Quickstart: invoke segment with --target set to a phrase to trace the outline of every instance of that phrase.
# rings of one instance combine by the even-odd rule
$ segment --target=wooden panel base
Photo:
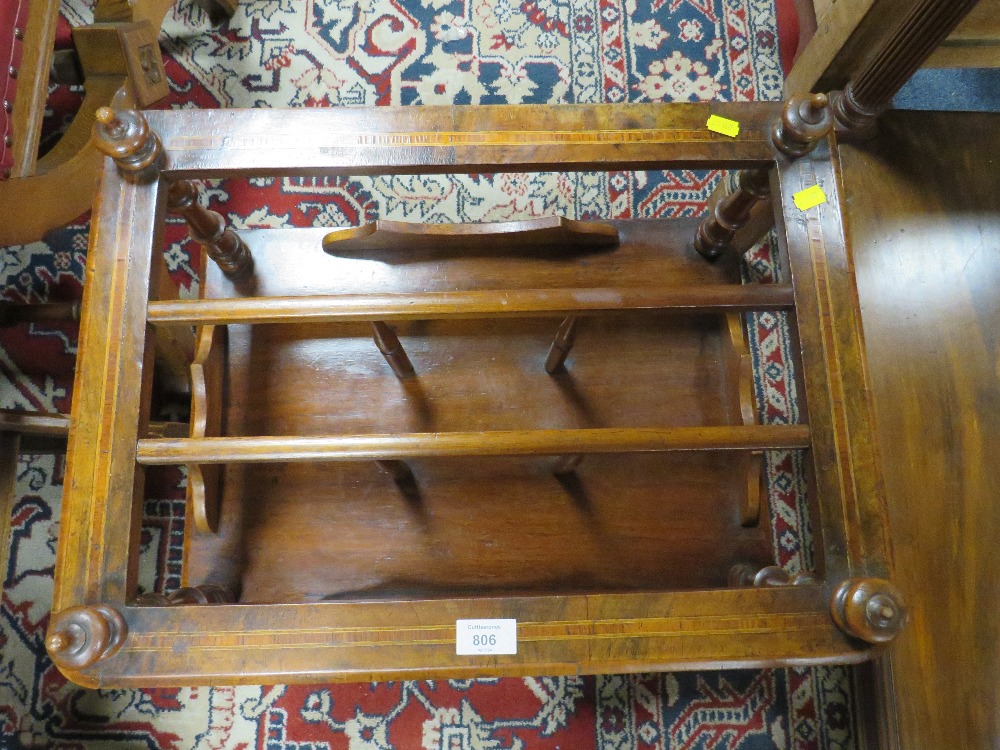
[[[413,480],[397,482],[373,463],[226,465],[219,534],[189,534],[184,573],[187,583],[217,582],[241,592],[241,602],[397,599],[512,593],[596,593],[724,587],[729,568],[737,562],[772,563],[768,525],[741,526],[748,485],[747,465],[737,454],[588,455],[574,471],[556,476],[558,457],[434,458],[408,461]],[[374,345],[367,323],[230,325],[225,434],[233,436],[358,434],[621,427],[671,427],[744,424],[731,379],[732,335],[725,314],[626,314],[587,318],[564,370],[550,376],[543,367],[559,318],[403,321],[394,325],[417,376],[399,381]],[[615,250],[569,254],[443,255],[428,249],[396,258],[390,249],[355,258],[332,257],[321,251],[322,230],[248,232],[243,235],[255,259],[255,280],[237,283],[209,268],[206,297],[432,291],[462,289],[630,286],[655,280],[678,284],[740,283],[734,263],[706,264],[685,247],[693,222],[619,222],[622,244]]]

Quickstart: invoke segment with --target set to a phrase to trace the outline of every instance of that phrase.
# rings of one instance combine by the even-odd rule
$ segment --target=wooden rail
[[[300,437],[237,437],[190,439],[144,439],[138,441],[137,462],[144,465],[334,461],[387,460],[420,457],[547,455],[586,453],[792,449],[810,447],[809,425],[741,426],[650,428],[599,428],[556,430],[529,430]]]
[[[0,432],[15,432],[25,437],[62,440],[67,438],[70,428],[70,418],[69,414],[30,412],[0,409]],[[148,433],[154,437],[175,438],[184,437],[189,433],[188,423],[153,421],[148,424]]]
[[[707,285],[671,288],[599,288],[440,292],[392,294],[317,295],[297,297],[249,298],[156,301],[148,305],[148,321],[154,324],[192,324],[196,325],[254,323],[385,321],[498,317],[538,317],[634,310],[666,310],[700,312],[719,312],[787,309],[795,306],[791,285],[761,284],[735,285]]]

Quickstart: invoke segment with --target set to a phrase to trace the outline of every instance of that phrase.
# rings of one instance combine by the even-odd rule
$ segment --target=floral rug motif
[[[0,748],[361,749],[684,748],[744,750],[854,748],[857,734],[850,671],[841,667],[578,677],[134,690],[86,690],[66,682],[44,653],[65,457],[21,456],[0,611]],[[777,99],[782,89],[774,6],[770,0],[386,0],[363,4],[331,0],[242,0],[233,19],[215,29],[191,0],[181,0],[168,14],[161,36],[171,91],[163,107],[248,107],[674,101]],[[289,179],[208,182],[204,198],[236,227],[347,226],[378,218],[430,221],[483,221],[560,214],[581,218],[673,217],[699,215],[721,174],[712,171]],[[0,407],[46,412],[69,411],[77,332],[75,325],[36,325],[0,329]],[[79,300],[84,276],[88,223],[86,218],[29,245],[0,248],[1,297],[13,301]],[[145,507],[140,579],[146,589],[170,590],[179,586],[184,517],[182,472],[162,472]],[[749,328],[763,420],[788,423],[797,416],[786,320],[781,314],[754,315]],[[797,455],[778,452],[767,459],[776,560],[792,570],[811,567],[812,551]],[[183,223],[170,218],[166,235],[167,266],[186,294],[196,294],[197,246],[187,240]],[[749,257],[745,273],[773,281],[771,250],[766,243]],[[74,26],[92,19],[88,0],[64,0],[63,13]],[[73,92],[56,91],[51,98],[54,122]]]

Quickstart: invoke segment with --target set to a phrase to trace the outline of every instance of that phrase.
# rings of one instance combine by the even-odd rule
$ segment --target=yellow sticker
[[[825,203],[827,200],[825,193],[819,185],[815,185],[797,192],[792,197],[797,208],[803,211],[821,204]]]
[[[732,137],[738,136],[740,127],[738,122],[712,114],[708,119],[707,124],[707,128],[711,131]]]

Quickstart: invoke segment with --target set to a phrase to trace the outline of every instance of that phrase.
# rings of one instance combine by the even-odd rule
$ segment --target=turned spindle
[[[136,598],[136,604],[140,606],[168,606],[191,605],[204,605],[228,603],[233,603],[235,598],[229,588],[216,584],[203,584],[192,587],[182,587],[166,595],[153,592],[145,593]]]
[[[900,591],[889,581],[877,578],[850,578],[843,581],[834,592],[831,598],[831,614],[838,627],[847,634],[873,644],[885,643],[893,639],[902,629],[907,618]]]
[[[120,173],[127,179],[134,181],[145,182],[155,179],[163,163],[163,152],[162,145],[156,133],[151,130],[145,117],[141,112],[134,110],[115,111],[108,107],[102,107],[97,110],[93,130],[94,143],[99,150],[114,160]]]
[[[220,268],[225,275],[235,280],[246,278],[253,273],[253,257],[243,240],[234,232],[226,226],[225,219],[218,213],[202,207],[198,201],[198,189],[192,181],[179,180],[171,184],[168,193],[167,206],[172,212],[180,214],[187,222],[191,237],[205,248],[209,256]]]
[[[779,566],[773,565],[760,568],[744,563],[733,565],[729,572],[727,584],[731,587],[754,587],[759,588],[810,585],[819,583],[819,579],[813,573],[803,572],[793,574]]]
[[[851,79],[842,91],[830,93],[831,106],[838,134],[856,139],[867,137],[873,133],[877,117],[890,107],[893,99],[898,92],[934,51],[954,30],[976,4],[978,0],[918,0],[910,4],[908,11],[886,41],[880,45],[858,74]]]
[[[403,379],[413,376],[416,372],[395,332],[388,324],[380,321],[372,322],[373,336],[376,345],[398,378]]]
[[[545,363],[546,373],[553,374],[564,369],[565,361],[571,351],[577,336],[577,317],[567,317],[562,322],[559,327],[555,338],[548,353]]]
[[[769,169],[764,167],[738,171],[735,190],[716,204],[712,214],[700,224],[693,246],[707,260],[714,260],[730,250],[736,232],[746,224],[755,205],[770,195]],[[812,151],[834,126],[826,95],[811,94],[804,97],[794,97],[784,105],[782,116],[773,126],[771,132],[772,146],[789,158],[798,158]]]
[[[736,188],[717,203],[711,216],[705,219],[698,228],[694,245],[699,254],[709,260],[714,260],[729,250],[737,231],[745,225],[750,217],[750,212],[757,203],[770,195],[769,176],[767,169],[740,170],[736,177]]]
[[[54,664],[61,669],[83,669],[111,656],[119,650],[127,634],[127,627],[121,614],[109,605],[97,604],[70,607],[53,615],[47,632],[46,648]]]

